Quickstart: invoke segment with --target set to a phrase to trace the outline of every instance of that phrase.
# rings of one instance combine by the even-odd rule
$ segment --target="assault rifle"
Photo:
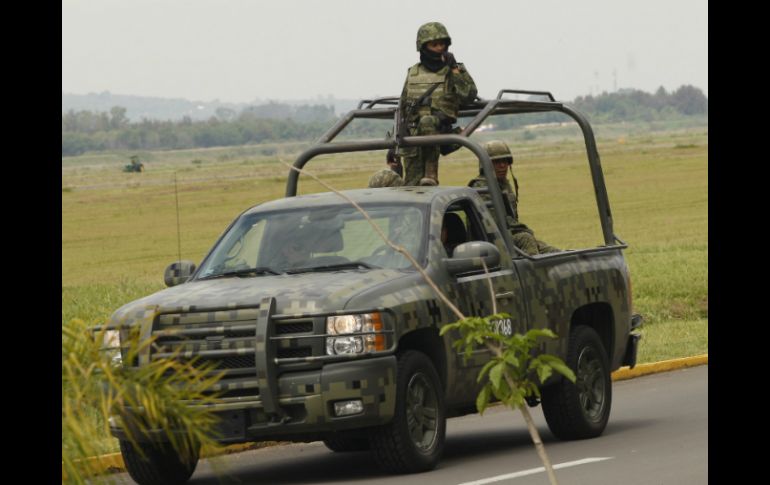
[[[414,111],[425,102],[425,101],[439,85],[444,81],[435,83],[418,98],[407,102],[405,106],[401,106],[401,100],[399,100],[399,104],[395,118],[396,150],[399,147],[402,141],[403,137],[409,135],[408,128],[409,121],[412,117]]]

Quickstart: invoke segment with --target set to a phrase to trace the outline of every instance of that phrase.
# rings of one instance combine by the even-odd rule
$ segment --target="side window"
[[[448,256],[451,256],[455,247],[465,242],[472,241],[486,241],[487,239],[481,225],[479,217],[472,203],[466,199],[454,202],[449,206],[444,214],[442,228],[441,239]]]

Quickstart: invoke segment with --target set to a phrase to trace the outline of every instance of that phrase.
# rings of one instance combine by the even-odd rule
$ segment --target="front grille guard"
[[[301,343],[321,339],[341,336],[337,334],[303,332],[302,322],[330,316],[376,312],[391,313],[384,308],[291,314],[276,314],[274,297],[267,297],[260,302],[259,306],[246,309],[240,307],[238,311],[256,312],[256,319],[247,323],[241,321],[226,324],[210,325],[215,322],[194,322],[182,327],[157,329],[157,322],[170,314],[158,313],[152,334],[158,339],[149,358],[153,360],[168,358],[199,359],[200,361],[233,359],[253,357],[254,366],[218,369],[211,372],[223,372],[223,380],[213,387],[212,392],[225,391],[229,395],[221,398],[222,403],[259,399],[266,413],[279,417],[282,422],[285,417],[278,404],[278,377],[282,367],[293,364],[339,362],[364,359],[369,357],[386,355],[395,351],[394,328],[384,328],[378,331],[350,333],[344,336],[384,335],[388,344],[386,350],[347,355],[313,355],[301,357],[280,357],[281,350],[301,348]],[[207,314],[226,313],[232,309],[208,309]],[[281,333],[281,328],[287,329],[289,325],[300,333]],[[387,319],[383,319],[383,326],[388,327]],[[325,343],[320,346],[325,353]],[[186,341],[197,338],[206,340]],[[312,327],[303,330],[314,331]],[[175,339],[169,345],[168,339]]]

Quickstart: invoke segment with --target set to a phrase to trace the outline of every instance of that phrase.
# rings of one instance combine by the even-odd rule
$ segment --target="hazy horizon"
[[[415,45],[416,29],[426,21],[444,22],[453,40],[450,50],[465,64],[478,85],[480,97],[491,98],[502,88],[551,91],[557,99],[569,100],[579,96],[629,88],[652,92],[662,85],[668,92],[688,83],[708,93],[708,5],[706,0],[627,2],[608,0],[585,0],[579,3],[551,0],[478,0],[471,5],[461,0],[421,1],[327,0],[320,2],[285,0],[278,2],[234,0],[135,0],[129,3],[115,0],[62,0],[62,94],[83,94],[107,92],[111,94],[236,103],[247,103],[257,99],[357,99],[400,94],[407,68],[419,60]]]

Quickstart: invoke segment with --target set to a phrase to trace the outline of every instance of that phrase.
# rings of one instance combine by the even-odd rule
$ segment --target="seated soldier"
[[[368,183],[368,188],[404,186],[404,182],[401,176],[402,172],[402,166],[398,158],[395,154],[395,150],[391,148],[388,151],[386,155],[386,162],[389,168],[380,170],[371,176]]]
[[[294,241],[282,246],[280,250],[281,258],[280,262],[281,266],[290,269],[297,268],[305,264],[309,260],[310,252],[302,241]]]
[[[444,245],[448,256],[451,257],[455,247],[467,241],[467,234],[465,226],[460,216],[455,213],[447,212],[444,216],[441,234],[441,240]]]
[[[512,236],[513,243],[524,252],[531,255],[555,252],[561,251],[535,238],[533,231],[518,220],[517,204],[518,185],[515,176],[513,178],[516,189],[515,193],[507,178],[507,173],[513,162],[513,158],[508,146],[502,141],[494,140],[486,143],[484,147],[489,155],[494,167],[496,179],[503,196],[508,198],[513,214],[505,216]],[[480,165],[479,175],[467,184],[471,187],[487,187],[487,182]],[[480,194],[485,201],[491,200],[491,196],[487,194]]]
[[[296,221],[290,221],[281,230],[276,232],[273,242],[270,246],[271,255],[268,256],[269,265],[280,270],[299,268],[307,264],[311,257],[311,253],[313,232],[309,226],[302,226]]]
[[[399,177],[403,177],[403,168],[400,159],[396,154],[395,148],[390,148],[386,154],[386,162],[390,169],[399,175]]]

